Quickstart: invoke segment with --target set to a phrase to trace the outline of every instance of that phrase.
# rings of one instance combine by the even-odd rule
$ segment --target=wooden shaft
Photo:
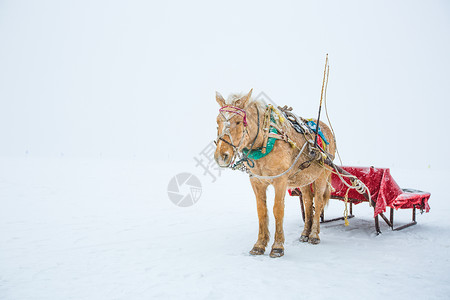
[[[326,55],[326,60],[324,70],[323,81],[321,93],[319,108],[318,116],[316,124],[315,138],[314,147],[317,147],[318,131],[319,133],[320,121],[321,109],[323,100],[323,96],[325,87],[325,80],[327,77],[328,56],[328,54],[326,54]],[[328,83],[328,80],[327,81]]]

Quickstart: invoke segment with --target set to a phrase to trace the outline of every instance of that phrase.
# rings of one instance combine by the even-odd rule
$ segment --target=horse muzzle
[[[233,155],[231,152],[227,151],[222,152],[216,151],[214,156],[215,160],[220,167],[224,168],[229,167],[232,162],[233,156]]]

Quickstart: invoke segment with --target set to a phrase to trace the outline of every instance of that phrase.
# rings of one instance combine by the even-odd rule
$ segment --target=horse
[[[305,219],[304,228],[298,240],[312,244],[320,244],[320,216],[331,195],[331,188],[330,179],[332,170],[322,162],[326,155],[333,161],[336,149],[336,143],[334,135],[326,124],[319,122],[322,135],[328,144],[325,151],[319,151],[314,142],[315,138],[315,133],[307,130],[302,134],[298,132],[290,122],[286,120],[287,110],[283,112],[280,107],[276,108],[263,102],[251,98],[252,90],[245,94],[231,94],[226,101],[220,93],[216,91],[216,100],[220,107],[217,121],[218,128],[214,158],[218,165],[223,168],[228,168],[236,165],[236,160],[240,157],[239,165],[249,173],[251,185],[255,195],[259,222],[259,230],[257,240],[250,252],[251,255],[263,255],[269,240],[268,217],[266,198],[266,192],[269,185],[274,186],[275,196],[273,210],[276,225],[273,245],[269,257],[280,257],[284,255],[284,236],[283,223],[286,192],[288,188],[300,187],[305,209]],[[261,157],[257,159],[249,159],[250,152],[256,152]],[[272,143],[267,142],[272,138]]]

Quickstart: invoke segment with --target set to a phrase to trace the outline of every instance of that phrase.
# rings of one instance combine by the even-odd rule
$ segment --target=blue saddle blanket
[[[316,128],[317,124],[313,121],[312,120],[308,120],[306,123],[309,128],[314,132],[316,131]],[[319,135],[325,143],[327,145],[329,145],[329,143],[325,137],[319,126],[319,130],[318,133]]]

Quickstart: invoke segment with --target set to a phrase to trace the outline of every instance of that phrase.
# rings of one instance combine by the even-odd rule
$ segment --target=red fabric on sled
[[[342,168],[362,181],[369,189],[373,200],[376,204],[374,215],[375,216],[386,211],[386,207],[391,207],[397,209],[402,208],[412,208],[415,206],[428,212],[430,209],[428,202],[430,195],[429,193],[403,192],[401,189],[392,177],[388,168],[361,167],[343,166]],[[336,174],[332,174],[332,185],[335,190],[332,194],[332,197],[344,198],[348,188],[340,179]],[[357,204],[361,202],[367,202],[363,195],[353,189],[349,191],[348,197],[353,203]],[[347,183],[351,185],[350,181],[344,177]],[[292,195],[293,190],[289,190],[289,194]]]
[[[400,195],[395,199],[393,203],[393,207],[396,209],[402,209],[413,208],[414,206],[417,208],[425,210],[427,212],[429,212],[430,208],[428,201],[431,195],[430,193],[422,192],[417,191],[417,192],[410,193],[412,192],[405,192]]]

